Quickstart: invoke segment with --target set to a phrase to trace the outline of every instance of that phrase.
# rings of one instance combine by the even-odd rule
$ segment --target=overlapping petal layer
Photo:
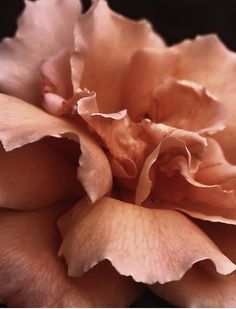
[[[164,48],[164,43],[160,37],[152,31],[150,24],[146,21],[135,22],[124,17],[112,11],[104,0],[94,1],[93,5],[88,12],[79,19],[75,29],[75,43],[76,51],[84,58],[85,64],[81,86],[97,92],[99,110],[102,112],[116,112],[121,109],[123,102],[123,97],[121,93],[121,89],[123,85],[125,72],[128,64],[133,54],[139,49],[147,47],[152,47],[160,49]]]
[[[68,277],[66,273],[66,267],[63,260],[58,259],[56,255],[60,241],[55,222],[59,214],[69,206],[61,205],[57,205],[48,209],[27,212],[13,211],[2,211],[0,214],[0,245],[1,249],[0,258],[0,289],[1,299],[10,306],[26,307],[108,307],[129,306],[140,293],[140,288],[129,278],[120,276],[109,263],[104,263],[85,274],[82,278],[78,279]]]
[[[70,197],[81,196],[83,192],[76,177],[76,169],[74,169],[72,163],[61,153],[60,153],[55,149],[45,140],[41,140],[41,141],[26,145],[9,152],[6,152],[1,145],[0,154],[0,207],[8,208],[21,209],[25,210],[30,209],[41,208],[49,206],[61,199]]]
[[[78,178],[81,182],[84,188],[90,197],[92,201],[94,201],[100,198],[110,190],[112,183],[112,178],[111,171],[108,160],[102,150],[91,137],[76,125],[68,121],[63,120],[48,114],[34,106],[27,103],[16,98],[4,95],[0,95],[1,116],[0,133],[0,138],[6,151],[9,151],[22,146],[39,140],[46,136],[50,136],[58,138],[64,137],[79,142],[82,153],[79,158],[79,165],[77,173]]]
[[[0,44],[0,64],[1,68],[0,77],[0,90],[5,93],[16,96],[31,103],[36,104],[40,102],[40,91],[39,87],[40,73],[40,66],[43,60],[63,49],[72,50],[74,43],[73,30],[77,19],[80,14],[80,2],[76,0],[41,0],[36,2],[26,1],[26,8],[18,22],[18,30],[14,38],[7,38]]]
[[[63,241],[60,249],[59,254],[64,256],[67,262],[70,276],[80,276],[99,262],[105,259],[110,260],[114,267],[123,275],[131,275],[135,280],[150,284],[157,282],[163,283],[174,280],[180,279],[189,268],[195,263],[202,260],[209,259],[213,261],[218,272],[222,274],[228,274],[235,270],[236,266],[226,258],[208,237],[201,230],[182,214],[175,211],[156,209],[150,209],[133,205],[109,198],[105,198],[95,204],[89,204],[87,200],[83,200],[76,205],[74,210],[60,219],[59,226],[63,236]]]
[[[202,263],[193,266],[180,281],[172,282],[163,285],[157,284],[150,288],[161,297],[165,298],[173,304],[182,307],[235,307],[236,280],[235,273],[227,276],[218,275],[209,263]],[[236,230],[234,226],[217,223],[198,222],[197,223],[213,240],[232,261],[236,262],[235,244],[234,246]]]

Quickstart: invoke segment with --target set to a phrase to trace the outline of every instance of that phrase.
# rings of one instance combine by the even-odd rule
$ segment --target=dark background
[[[114,10],[134,19],[145,18],[151,21],[156,31],[159,32],[168,44],[172,44],[177,43],[186,38],[193,38],[198,34],[217,33],[224,43],[231,49],[236,51],[236,0],[108,0],[108,2]],[[0,0],[0,40],[6,36],[13,36],[16,29],[16,17],[20,14],[24,7],[23,0]],[[147,290],[143,297],[133,305],[136,307],[171,307],[171,305],[159,299]],[[89,7],[90,0],[83,0],[86,9]]]

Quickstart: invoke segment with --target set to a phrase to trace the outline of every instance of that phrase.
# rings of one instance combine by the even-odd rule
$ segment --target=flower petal
[[[225,257],[203,232],[181,213],[174,211],[155,209],[150,209],[133,205],[109,198],[105,198],[95,204],[89,204],[87,200],[83,200],[76,205],[69,221],[67,215],[65,219],[69,225],[63,224],[63,216],[59,222],[59,229],[62,224],[61,231],[64,239],[60,248],[59,254],[64,256],[68,264],[69,271],[69,275],[76,276],[80,276],[99,262],[105,259],[110,260],[114,267],[123,275],[131,275],[135,280],[150,284],[157,282],[162,283],[180,279],[189,268],[196,262],[207,259],[211,259],[214,263],[218,272],[222,274],[227,274],[236,269],[236,266]]]
[[[198,37],[193,41],[188,40],[174,47],[176,51],[181,53],[181,59],[176,77],[180,79],[186,79],[191,80],[206,86],[213,95],[217,97],[225,106],[228,110],[230,116],[230,120],[225,130],[219,133],[217,139],[223,147],[227,159],[232,163],[236,163],[235,154],[235,142],[236,138],[235,133],[236,132],[235,125],[235,99],[236,87],[234,82],[235,78],[236,62],[236,54],[228,50],[218,38],[214,35]]]
[[[33,209],[46,207],[54,203],[63,198],[83,195],[82,191],[79,187],[79,183],[76,177],[76,170],[74,170],[73,166],[63,155],[52,148],[46,140],[43,140],[38,142],[26,145],[10,152],[5,152],[1,146],[0,153],[0,207],[20,209]]]
[[[157,284],[151,287],[151,289],[163,298],[167,299],[173,304],[182,307],[229,307],[235,307],[236,301],[236,274],[234,273],[228,276],[223,276],[216,273],[209,264],[199,263],[186,273],[184,277],[180,281],[172,282],[163,285]],[[236,261],[235,240],[236,230],[235,226],[226,225],[226,224],[203,222],[198,221],[198,223],[205,231],[231,260]]]
[[[139,289],[130,278],[120,276],[110,264],[104,263],[95,268],[79,279],[69,278],[66,273],[65,263],[58,258],[56,254],[60,242],[60,238],[55,227],[55,222],[58,216],[65,207],[57,204],[54,208],[28,212],[10,211],[5,211],[0,213],[0,245],[1,249],[0,258],[0,298],[8,305],[14,307],[109,307],[128,306],[133,302],[139,293]]]
[[[152,187],[154,186],[153,182],[156,178],[154,174],[152,174],[156,172],[151,170],[155,168],[154,164],[160,165],[159,158],[160,154],[166,154],[167,162],[173,157],[180,156],[186,156],[188,161],[188,167],[192,172],[196,170],[200,162],[199,160],[202,156],[206,146],[206,140],[197,133],[185,131],[180,129],[176,129],[162,124],[155,124],[148,120],[144,120],[143,125],[145,129],[151,137],[156,147],[150,154],[146,159],[143,165],[140,175],[139,180],[136,191],[136,204],[141,204],[148,196]],[[168,163],[166,167],[170,170],[168,166]],[[167,188],[169,188],[167,184]]]
[[[228,119],[228,116],[224,105],[220,103],[208,92],[206,88],[196,83],[185,80],[177,80],[173,78],[168,78],[161,85],[157,86],[153,94],[155,102],[151,107],[149,114],[153,122],[163,123],[180,129],[199,132],[201,134],[213,134],[225,128],[225,124]]]
[[[36,107],[16,98],[4,95],[0,95],[1,116],[0,131],[0,138],[6,151],[12,150],[23,145],[37,141],[46,136],[52,136],[58,138],[64,137],[80,143],[80,146],[82,153],[79,160],[78,177],[92,201],[94,201],[100,198],[108,192],[109,192],[112,184],[112,177],[109,162],[102,150],[90,136],[77,126],[72,123],[50,115]]]
[[[235,193],[236,185],[236,167],[228,163],[224,157],[221,148],[214,140],[209,138],[205,154],[203,155],[202,162],[197,172],[193,175],[189,174],[187,163],[182,161],[181,177],[171,179],[162,176],[156,188],[162,198],[169,200],[171,203],[171,208],[178,209],[185,212],[191,216],[205,220],[225,222],[236,224],[236,197]],[[168,186],[168,190],[164,188]]]
[[[75,23],[80,13],[80,2],[75,0],[42,0],[34,2],[26,0],[26,8],[19,20],[18,26],[18,30],[14,38],[6,38],[0,45],[0,64],[1,68],[0,77],[0,90],[5,93],[16,96],[31,103],[37,104],[40,100],[39,82],[40,78],[40,66],[42,61],[49,56],[63,49],[69,49],[73,48],[74,41],[73,34]]]
[[[153,92],[157,85],[162,83],[166,78],[175,74],[179,59],[179,53],[171,49],[167,49],[161,50],[153,48],[147,48],[136,52],[132,57],[124,78],[123,95],[123,107],[127,109],[132,120],[142,120],[150,110],[150,108],[153,103]]]
[[[146,21],[142,21],[136,22],[128,19],[112,11],[104,0],[99,0],[94,2],[93,6],[86,14],[81,16],[75,28],[75,43],[76,49],[85,60],[85,68],[81,86],[97,92],[99,110],[102,112],[116,112],[121,109],[123,97],[120,97],[124,74],[128,64],[134,52],[142,48],[149,47],[153,47],[161,50],[164,46],[162,39],[152,31],[150,24]]]

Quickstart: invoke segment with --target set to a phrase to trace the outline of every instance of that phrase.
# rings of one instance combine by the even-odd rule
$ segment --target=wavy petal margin
[[[88,201],[83,200],[76,205],[69,217],[66,215],[59,220],[59,229],[62,231],[63,241],[58,254],[64,256],[67,262],[69,275],[75,277],[80,276],[101,261],[108,259],[120,274],[133,277],[135,281],[150,284],[157,282],[163,283],[175,280],[179,280],[192,265],[199,261],[209,259],[213,261],[218,272],[225,275],[230,273],[236,269],[236,267],[197,226],[179,212],[167,210],[151,209],[137,206],[109,198],[104,198],[97,203],[89,205]]]

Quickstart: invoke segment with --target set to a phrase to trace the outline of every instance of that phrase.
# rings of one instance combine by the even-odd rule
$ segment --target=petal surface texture
[[[218,275],[209,263],[199,263],[186,273],[184,277],[179,281],[168,283],[163,285],[157,284],[150,288],[161,297],[166,299],[177,306],[182,307],[207,307],[211,308],[216,307],[224,307],[226,308],[235,307],[236,301],[236,273],[226,276]],[[235,226],[219,223],[202,222],[198,221],[198,225],[203,229],[232,261],[236,262],[236,254],[234,242],[236,230]]]
[[[0,295],[2,300],[10,307],[119,307],[129,306],[135,299],[140,291],[131,278],[120,276],[109,263],[103,263],[89,272],[79,279],[69,278],[66,273],[66,267],[62,259],[57,258],[57,252],[60,241],[59,235],[56,229],[56,219],[65,205],[58,205],[48,209],[27,212],[13,211],[2,211],[0,214],[0,243],[1,247],[0,260]]]
[[[59,254],[64,256],[67,262],[69,275],[74,276],[80,276],[85,272],[102,260],[106,259],[110,260],[112,264],[121,274],[132,276],[135,281],[151,284],[157,282],[163,283],[174,280],[180,279],[189,268],[195,263],[202,260],[209,259],[213,261],[218,272],[222,274],[226,274],[230,273],[235,269],[235,265],[225,257],[209,238],[195,225],[181,213],[170,210],[152,209],[137,206],[109,198],[104,198],[97,203],[89,205],[87,201],[83,200],[76,205],[70,216],[66,215],[59,220],[59,227],[63,237],[63,241],[60,249]]]
[[[64,137],[79,143],[82,154],[79,158],[79,165],[77,173],[78,178],[92,201],[99,199],[109,191],[112,185],[112,178],[110,166],[107,158],[102,150],[92,138],[76,125],[72,123],[48,114],[42,110],[32,105],[13,97],[4,95],[0,95],[1,116],[0,133],[0,138],[6,151],[9,151],[22,146],[39,140],[46,136],[50,136],[58,138]]]
[[[0,45],[0,64],[1,68],[0,77],[0,90],[5,93],[16,96],[24,100],[35,104],[39,103],[40,97],[39,85],[40,75],[40,66],[43,60],[49,56],[63,49],[73,49],[74,40],[73,35],[73,30],[77,19],[80,14],[80,2],[76,0],[42,0],[34,2],[26,0],[26,7],[18,22],[18,30],[14,38],[6,38]]]

